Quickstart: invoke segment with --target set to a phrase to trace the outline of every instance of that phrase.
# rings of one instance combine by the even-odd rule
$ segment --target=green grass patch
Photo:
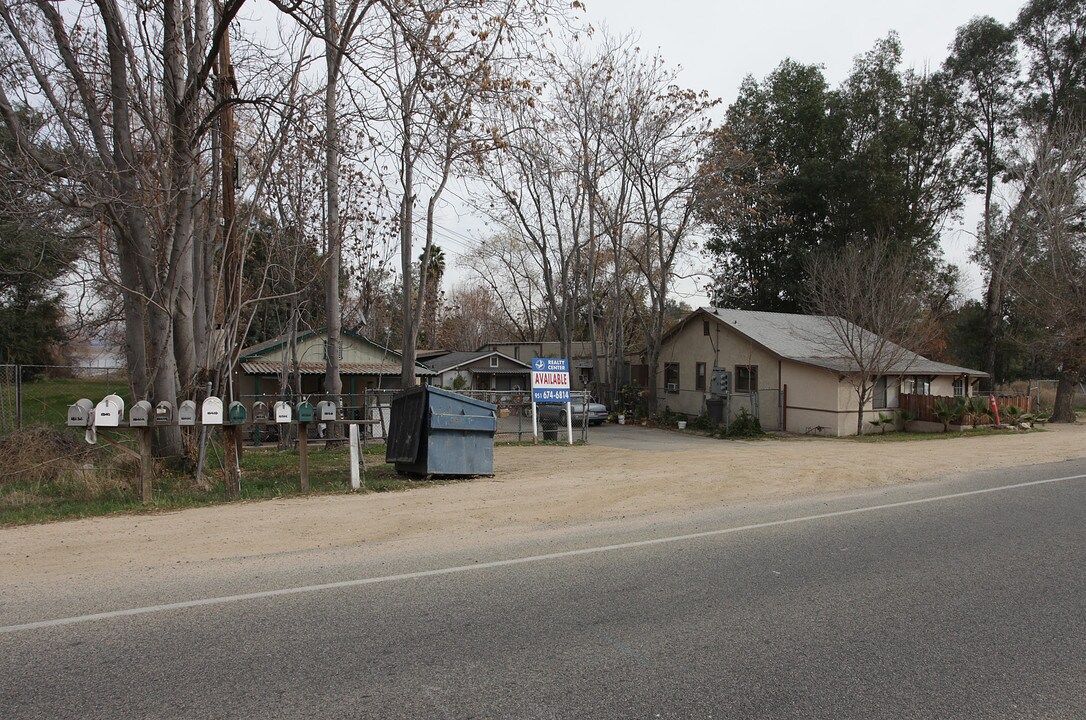
[[[125,399],[126,409],[131,406],[127,378],[118,375],[109,379],[93,378],[43,378],[22,384],[22,420],[24,428],[39,426],[62,427],[66,424],[68,406],[74,403],[81,398],[87,398],[96,403],[108,394],[116,394]]]

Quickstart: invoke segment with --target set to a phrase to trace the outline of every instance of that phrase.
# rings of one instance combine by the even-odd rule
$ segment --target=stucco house
[[[766,312],[745,311],[708,307],[694,311],[665,334],[656,381],[659,407],[690,415],[704,414],[714,389],[714,375],[727,386],[727,405],[732,416],[742,407],[758,416],[764,428],[799,433],[843,435],[856,434],[858,405],[855,362],[844,352],[834,350],[837,336],[826,317]],[[973,395],[985,372],[937,362],[905,350],[897,364],[874,377],[873,395],[862,410],[866,421],[898,409],[900,394],[958,396]]]
[[[341,335],[339,368],[342,385],[343,405],[347,409],[360,407],[367,391],[401,389],[401,354],[349,331],[343,331]],[[285,334],[269,340],[243,349],[239,357],[241,398],[251,413],[252,403],[258,400],[269,402],[291,394],[289,389],[280,387],[280,376],[285,358],[289,359],[289,336]],[[327,332],[321,329],[299,333],[297,340],[298,372],[301,378],[302,394],[316,400],[322,398],[325,390]],[[416,378],[418,382],[430,382],[435,373],[422,364],[416,364]]]
[[[503,391],[528,390],[531,386],[530,365],[497,351],[482,350],[471,352],[451,352],[427,360],[427,365],[438,375],[432,383],[443,387],[490,391]]]

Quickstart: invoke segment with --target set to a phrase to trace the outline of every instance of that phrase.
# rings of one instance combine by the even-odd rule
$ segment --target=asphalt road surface
[[[26,598],[7,587],[0,613],[0,718],[724,718],[1086,718],[1086,462],[1079,461],[800,501],[732,507],[600,532],[574,528],[544,547],[521,545],[469,552],[438,547],[430,557],[374,565],[362,546],[281,559],[292,571],[250,573],[242,566],[197,569],[185,583],[152,578],[135,588],[126,579],[95,597]]]

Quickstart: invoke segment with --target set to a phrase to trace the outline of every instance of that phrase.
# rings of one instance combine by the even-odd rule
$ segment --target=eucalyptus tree
[[[244,0],[224,0],[213,14],[204,0],[190,4],[175,0],[153,5],[113,0],[82,4],[77,13],[43,0],[20,4],[0,3],[5,61],[0,79],[0,115],[17,149],[13,165],[24,181],[75,212],[100,223],[103,250],[114,252],[120,271],[108,280],[120,287],[124,300],[125,339],[132,395],[175,400],[181,388],[190,388],[198,371],[191,349],[195,343],[191,308],[193,304],[193,210],[197,196],[197,159],[209,136],[208,116],[215,112],[205,91],[230,24]],[[181,434],[177,428],[159,429],[160,453],[177,458],[182,456]],[[20,108],[39,109],[48,120],[41,128],[29,128],[20,117]]]
[[[969,178],[970,189],[981,194],[983,201],[983,214],[979,229],[975,255],[987,272],[982,367],[994,381],[997,376],[997,347],[1002,334],[1003,303],[1014,256],[1002,244],[1003,237],[993,237],[995,191],[1001,173],[1005,172],[1007,147],[1015,134],[1019,116],[1015,88],[1019,69],[1014,31],[991,17],[976,17],[958,30],[945,66],[961,92],[960,115],[968,130],[964,141],[967,154],[975,169]]]

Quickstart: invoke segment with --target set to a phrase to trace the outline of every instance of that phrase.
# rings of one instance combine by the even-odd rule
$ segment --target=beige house
[[[339,364],[344,408],[348,409],[361,407],[367,391],[401,389],[401,354],[348,331],[343,331],[341,335]],[[285,357],[288,361],[290,350],[286,334],[242,350],[239,360],[241,372],[239,382],[242,401],[251,413],[252,403],[259,400],[267,403],[293,394],[290,388],[280,388],[280,378]],[[298,373],[301,379],[302,396],[309,396],[312,402],[323,399],[326,368],[326,346],[327,334],[322,330],[299,333],[297,341]],[[416,377],[419,382],[429,382],[434,373],[423,365],[416,363]]]
[[[733,417],[743,408],[759,417],[764,429],[813,434],[847,435],[856,433],[858,407],[855,363],[843,352],[833,350],[837,336],[825,317],[777,313],[704,308],[695,311],[665,334],[656,381],[659,407],[693,416],[707,412],[707,402],[715,397],[725,399],[728,414]],[[933,361],[906,351],[903,359],[874,379],[872,396],[863,409],[865,421],[897,410],[899,393],[954,396],[972,395],[984,372]]]
[[[496,351],[512,359],[529,364],[533,358],[562,358],[562,344],[557,341],[498,341],[484,344],[478,351]],[[592,386],[593,378],[592,346],[590,341],[570,341],[570,381],[572,390],[583,390]],[[602,377],[594,379],[600,384],[607,384],[608,380],[607,376],[609,360],[607,344],[601,341],[597,343],[600,370]]]

